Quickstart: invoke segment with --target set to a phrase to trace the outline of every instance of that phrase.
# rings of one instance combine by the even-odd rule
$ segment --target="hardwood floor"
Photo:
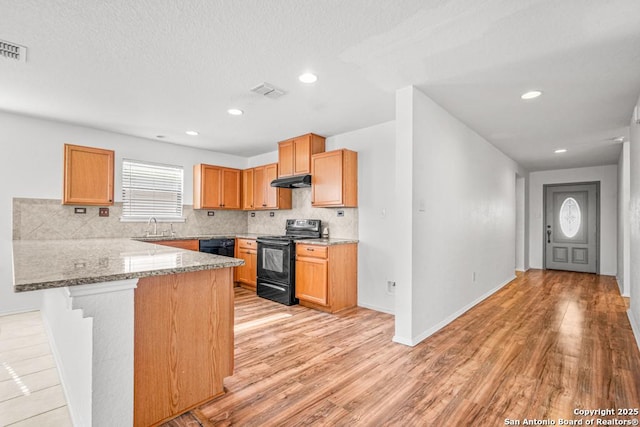
[[[226,395],[165,424],[169,426],[286,426],[309,425],[354,426],[491,426],[506,425],[505,419],[520,420],[596,419],[632,419],[627,416],[607,417],[573,416],[574,409],[638,408],[640,404],[640,356],[625,312],[626,308],[613,277],[535,270],[524,274],[436,334],[412,348],[391,342],[394,330],[393,316],[358,308],[334,315],[313,311],[299,306],[287,307],[261,299],[243,289],[236,288],[236,343],[235,374],[225,380]]]

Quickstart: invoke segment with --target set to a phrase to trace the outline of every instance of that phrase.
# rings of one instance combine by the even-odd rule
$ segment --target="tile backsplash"
[[[275,235],[284,234],[287,219],[296,219],[300,218],[309,219],[321,219],[323,226],[329,228],[330,237],[335,238],[358,239],[358,208],[315,208],[311,206],[311,188],[300,188],[292,190],[292,210],[256,211],[253,218],[249,213],[248,222],[248,233],[271,234]],[[345,212],[343,217],[338,217],[336,212],[340,210]],[[269,216],[271,212],[275,213],[273,217]]]
[[[194,210],[191,205],[185,205],[183,212],[186,222],[172,224],[177,236],[187,236],[252,233],[265,234],[284,234],[286,220],[296,218],[320,219],[324,225],[328,227],[332,238],[358,239],[358,208],[311,208],[311,188],[293,189],[292,197],[293,209],[289,210],[259,211],[251,212],[214,210],[214,216],[207,216],[207,210]],[[77,214],[73,212],[77,206],[62,205],[60,199],[39,199],[13,198],[13,240],[49,240],[64,239],[142,237],[150,227],[146,222],[121,222],[122,202],[109,207],[109,217],[98,216],[98,207],[86,206],[86,214]],[[158,232],[169,229],[169,223],[159,222],[157,228]],[[344,217],[337,217],[337,210],[344,211]],[[272,211],[274,216],[269,216]]]
[[[62,205],[61,200],[13,198],[13,240],[40,240],[102,238],[141,237],[150,229],[146,222],[121,222],[120,217],[122,213],[122,203],[117,203],[109,207],[109,217],[99,217],[97,207],[86,206],[86,214],[75,214],[73,209],[77,206]],[[214,216],[209,217],[206,210],[194,210],[191,205],[185,205],[183,209],[183,215],[187,220],[182,223],[173,223],[173,228],[177,236],[187,236],[246,233],[247,229],[247,213],[240,211],[215,211]],[[158,232],[169,229],[169,223],[159,222],[157,226]]]

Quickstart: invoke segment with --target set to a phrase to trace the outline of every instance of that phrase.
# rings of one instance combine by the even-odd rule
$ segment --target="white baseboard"
[[[395,314],[393,310],[391,310],[381,307],[374,305],[358,302],[358,307],[360,307],[365,308],[384,313],[393,315]]]
[[[628,310],[627,311],[627,315],[629,319],[634,335],[636,342],[636,344],[640,350],[640,321],[635,317],[634,312],[630,309]]]
[[[450,323],[475,306],[514,280],[517,277],[514,275],[489,291],[446,318],[434,326],[409,340],[394,336],[393,341],[413,347],[446,326]]]

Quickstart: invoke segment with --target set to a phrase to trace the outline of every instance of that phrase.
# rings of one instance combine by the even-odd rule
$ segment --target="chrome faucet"
[[[157,219],[154,217],[150,217],[148,221],[148,225],[150,225],[153,220],[154,223],[154,229],[153,236],[157,236]],[[150,235],[148,229],[147,231],[147,235]]]

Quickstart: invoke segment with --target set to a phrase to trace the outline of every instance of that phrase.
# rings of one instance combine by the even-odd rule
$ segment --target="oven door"
[[[283,283],[289,285],[292,281],[294,256],[293,246],[290,242],[262,241],[258,240],[257,267],[257,277],[271,281]]]

